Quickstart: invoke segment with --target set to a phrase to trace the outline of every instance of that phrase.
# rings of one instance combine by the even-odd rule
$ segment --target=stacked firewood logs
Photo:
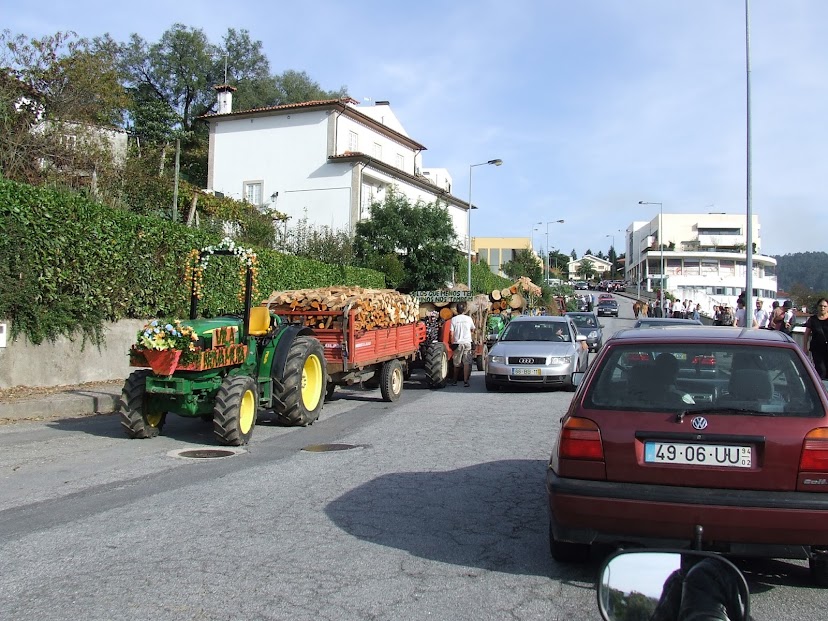
[[[416,322],[419,317],[419,301],[411,296],[391,289],[369,289],[358,287],[329,287],[327,288],[308,289],[274,292],[261,304],[269,307],[270,311],[277,314],[290,313],[292,318],[315,328],[341,328],[342,314],[350,308],[356,308],[357,312],[351,327],[356,331],[386,328]]]
[[[542,292],[540,288],[532,282],[529,278],[524,276],[520,278],[509,287],[493,290],[489,295],[491,306],[490,308],[491,312],[498,313],[508,309],[513,312],[522,312],[525,308],[527,304],[525,294],[536,296],[540,296]]]

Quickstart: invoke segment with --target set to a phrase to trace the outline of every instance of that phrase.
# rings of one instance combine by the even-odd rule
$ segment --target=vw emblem
[[[519,364],[531,364],[535,361],[534,360],[533,358],[520,358],[518,361]]]
[[[697,430],[703,430],[707,427],[708,423],[706,419],[701,416],[699,416],[692,419],[692,427]]]

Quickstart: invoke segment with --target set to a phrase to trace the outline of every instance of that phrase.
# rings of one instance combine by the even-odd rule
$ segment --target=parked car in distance
[[[586,336],[579,335],[571,318],[564,316],[517,316],[506,326],[495,344],[489,351],[485,380],[486,390],[495,391],[502,387],[534,386],[539,387],[561,387],[574,390],[573,376],[576,372],[587,370],[589,350],[586,346]]]
[[[618,317],[619,310],[618,307],[618,303],[616,299],[604,299],[599,299],[599,300],[596,306],[596,310],[599,317],[608,315]]]
[[[547,473],[551,553],[558,562],[586,559],[593,544],[657,547],[688,547],[695,545],[732,555],[808,559],[813,581],[828,587],[828,433],[828,394],[810,361],[788,335],[775,331],[698,326],[657,330],[622,330],[607,340],[586,374],[576,374],[577,391],[557,434]],[[713,359],[716,363],[704,373],[697,372],[698,366]]]
[[[595,314],[591,312],[567,312],[565,315],[571,318],[579,334],[586,336],[586,340],[589,351],[596,352],[600,349],[603,343],[603,335],[602,331],[603,325],[600,324]]]
[[[585,281],[576,281],[574,285],[575,290],[588,290],[589,288],[588,283]]]
[[[672,326],[699,326],[703,325],[700,320],[669,317],[640,317],[633,326],[635,328],[658,328]]]

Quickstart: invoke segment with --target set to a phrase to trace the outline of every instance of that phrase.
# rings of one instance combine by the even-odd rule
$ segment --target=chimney
[[[237,90],[236,88],[226,84],[214,86],[214,88],[217,92],[218,114],[228,114],[232,112],[232,93]]]

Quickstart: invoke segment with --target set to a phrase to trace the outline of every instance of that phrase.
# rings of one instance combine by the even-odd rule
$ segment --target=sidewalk
[[[7,423],[58,418],[73,418],[113,412],[123,384],[123,380],[106,382],[81,384],[83,385],[40,388],[22,387],[0,391],[0,425]]]

